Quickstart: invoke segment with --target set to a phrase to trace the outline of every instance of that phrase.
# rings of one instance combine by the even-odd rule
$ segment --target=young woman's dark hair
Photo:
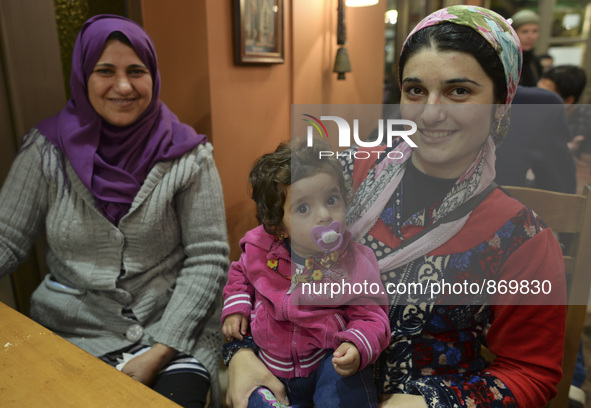
[[[282,221],[284,214],[284,206],[287,194],[287,187],[299,180],[320,173],[327,173],[335,176],[343,199],[347,200],[347,191],[342,168],[340,162],[333,156],[320,157],[320,151],[331,151],[330,145],[318,139],[314,139],[313,146],[308,147],[304,139],[288,143],[281,143],[274,152],[263,155],[255,164],[249,174],[249,181],[252,191],[251,197],[257,205],[257,218],[268,233],[279,236],[283,231]]]
[[[473,56],[493,82],[495,103],[504,103],[507,95],[505,74],[503,65],[496,52],[481,34],[469,27],[451,23],[443,23],[427,27],[417,32],[407,40],[399,61],[399,81],[402,81],[402,76],[405,64],[411,56],[425,48],[433,48],[440,51],[454,51],[467,53]]]

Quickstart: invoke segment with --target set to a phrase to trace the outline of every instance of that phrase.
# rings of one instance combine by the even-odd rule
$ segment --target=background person
[[[551,68],[554,64],[554,58],[552,55],[548,54],[543,54],[538,57],[538,61],[539,61],[542,68],[542,72],[544,72]]]
[[[531,87],[535,87],[539,79],[542,72],[542,67],[538,59],[535,54],[534,48],[539,36],[539,30],[540,18],[538,14],[533,11],[524,9],[517,12],[511,18],[511,24],[518,36],[521,43],[523,55],[523,65],[519,82],[519,85]]]
[[[528,87],[518,86],[512,105],[511,120],[506,138],[496,151],[496,182],[500,185],[521,186],[574,194],[577,186],[575,161],[568,144],[571,139],[571,134],[568,124],[566,111],[559,97],[555,93],[535,87]]]
[[[552,67],[542,74],[540,79],[537,84],[537,87],[549,90],[560,95],[566,105],[570,105],[578,103],[586,86],[586,75],[583,69],[574,65],[561,65]]]
[[[587,80],[585,71],[580,67],[573,65],[561,65],[552,68],[543,74],[537,85],[540,88],[546,89],[555,93],[561,97],[566,107],[571,135],[572,140],[569,145],[576,156],[586,164],[591,165],[591,110],[589,105],[578,105],[586,85]]]
[[[220,401],[217,373],[221,343],[219,316],[214,313],[228,261],[228,251],[221,185],[213,159],[211,145],[190,127],[181,123],[159,98],[160,82],[155,51],[151,40],[139,25],[120,16],[100,15],[88,20],[81,29],[74,48],[71,76],[71,100],[57,115],[41,122],[27,133],[0,193],[0,274],[10,273],[24,260],[42,227],[46,227],[48,247],[47,261],[50,272],[31,297],[31,315],[33,319],[90,353],[114,365],[124,352],[133,355],[121,371],[185,406],[202,407],[211,385],[213,404]]]
[[[568,145],[579,160],[578,167],[588,167],[591,163],[591,111],[588,105],[574,105],[579,102],[586,85],[586,75],[583,69],[574,65],[561,65],[551,68],[543,73],[541,78],[538,82],[538,87],[545,89],[559,95],[564,103],[568,114],[568,121],[572,139]],[[582,343],[581,342],[569,395],[570,399],[569,408],[581,408],[585,406],[586,396],[582,388],[587,376],[585,365]],[[577,188],[582,189],[580,184]],[[588,168],[585,173],[589,173]]]
[[[517,85],[521,63],[519,43],[516,35],[504,19],[489,10],[472,6],[453,6],[435,12],[419,23],[406,40],[400,59],[399,77],[402,88],[401,117],[414,120],[419,128],[412,138],[419,147],[411,150],[404,142],[391,148],[407,153],[403,162],[388,161],[386,153],[373,163],[368,160],[346,161],[345,172],[352,179],[355,193],[346,221],[354,238],[374,249],[384,282],[418,282],[423,279],[462,281],[471,277],[514,280],[550,279],[556,290],[551,298],[493,298],[491,303],[447,304],[440,297],[427,302],[416,302],[408,298],[392,298],[389,314],[392,333],[390,344],[377,360],[374,377],[383,400],[380,407],[542,407],[554,396],[561,373],[565,316],[564,270],[561,250],[553,234],[533,212],[490,183],[494,180],[495,143],[500,143],[507,130],[509,110]],[[244,398],[257,386],[264,384],[280,398],[285,396],[283,388],[249,348],[236,351],[230,362],[230,386],[227,400],[236,407],[244,407]],[[498,356],[490,366],[480,357],[481,337],[489,322],[488,347]],[[451,222],[441,221],[447,214],[461,217]],[[420,231],[426,231],[421,240],[411,241]],[[247,378],[239,378],[245,370],[252,374]],[[547,301],[556,305],[535,305]]]

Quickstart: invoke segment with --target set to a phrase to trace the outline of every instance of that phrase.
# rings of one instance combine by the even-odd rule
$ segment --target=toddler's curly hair
[[[332,151],[330,144],[318,139],[313,139],[313,146],[308,147],[305,140],[296,140],[291,143],[287,142],[281,143],[273,153],[265,154],[257,160],[249,174],[249,182],[252,193],[251,197],[257,205],[257,218],[268,233],[281,237],[284,231],[284,226],[282,222],[284,214],[284,207],[287,195],[287,188],[300,179],[324,172],[335,176],[343,199],[347,200],[349,189],[346,185],[341,164],[335,156],[320,157],[320,151]]]

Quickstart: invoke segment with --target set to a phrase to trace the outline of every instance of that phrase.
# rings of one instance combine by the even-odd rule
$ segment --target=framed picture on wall
[[[255,64],[284,63],[284,15],[283,0],[234,0],[234,34],[235,64]]]

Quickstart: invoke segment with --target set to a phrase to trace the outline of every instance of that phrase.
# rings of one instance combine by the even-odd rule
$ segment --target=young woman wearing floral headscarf
[[[352,179],[355,192],[347,219],[351,231],[358,241],[374,249],[385,284],[404,282],[458,283],[489,282],[492,289],[501,280],[531,283],[535,280],[552,282],[552,293],[545,297],[516,293],[512,296],[473,297],[466,290],[455,297],[391,294],[389,315],[392,333],[390,345],[378,359],[374,372],[382,407],[542,407],[555,394],[561,371],[565,313],[564,273],[560,248],[552,233],[535,214],[494,185],[494,151],[506,132],[521,65],[520,41],[504,19],[489,10],[471,6],[454,6],[434,13],[422,21],[407,38],[400,58],[399,75],[402,93],[401,110],[403,117],[416,122],[417,132],[411,137],[418,147],[411,149],[404,141],[383,151],[396,150],[405,157],[400,160],[390,160],[401,155],[382,154],[375,160],[345,160],[345,172]],[[229,399],[234,407],[244,407],[242,401],[256,383],[267,385],[280,399],[285,398],[282,389],[260,366],[250,349],[237,351],[231,361]],[[481,342],[488,327],[485,341],[498,358],[489,366],[480,355]],[[246,369],[253,373],[249,379],[240,378],[239,371]]]
[[[159,98],[160,81],[155,50],[151,40],[139,25],[120,16],[100,15],[88,20],[81,29],[74,47],[71,77],[71,100],[57,115],[41,122],[27,134],[0,194],[0,275],[11,272],[26,256],[43,225],[47,231],[49,273],[31,298],[31,316],[37,321],[87,351],[114,365],[125,355],[133,357],[123,366],[122,371],[185,406],[203,407],[211,384],[213,401],[219,401],[219,389],[215,387],[220,347],[219,318],[214,312],[227,266],[228,251],[221,185],[212,155],[212,146],[189,126],[181,123]]]

